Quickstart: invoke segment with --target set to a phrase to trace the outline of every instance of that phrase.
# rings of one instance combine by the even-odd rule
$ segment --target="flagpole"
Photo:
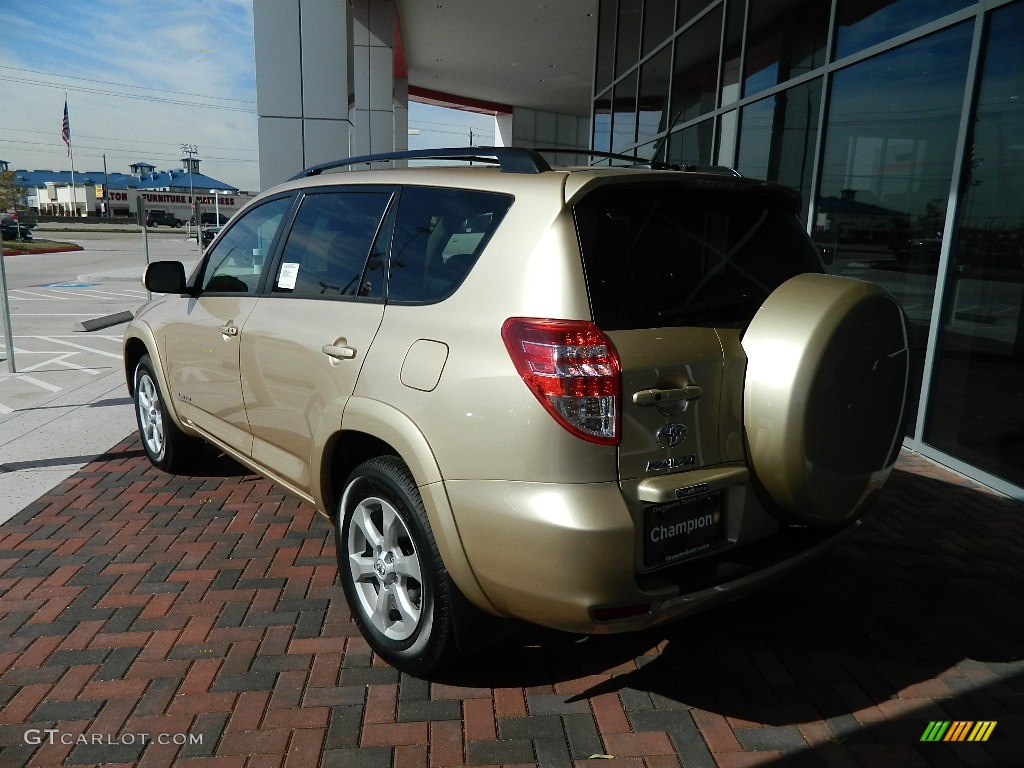
[[[70,159],[71,179],[71,197],[72,217],[77,218],[77,197],[75,187],[75,175],[73,153],[73,143],[71,133],[69,128],[67,137],[68,147],[68,154]],[[67,106],[68,98],[66,92],[65,107],[67,113]]]

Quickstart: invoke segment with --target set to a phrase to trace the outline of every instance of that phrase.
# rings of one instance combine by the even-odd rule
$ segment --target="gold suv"
[[[204,440],[313,505],[334,523],[341,581],[355,620],[376,652],[403,671],[428,674],[511,618],[586,634],[640,629],[743,594],[832,545],[853,529],[887,478],[900,446],[908,373],[907,330],[899,304],[877,285],[827,275],[798,218],[799,197],[781,186],[728,174],[657,167],[552,167],[539,151],[511,148],[417,151],[351,159],[316,167],[258,197],[223,228],[190,278],[176,261],[149,264],[144,285],[158,294],[127,327],[123,356],[144,447],[153,464],[173,472],[200,459]],[[384,160],[423,160],[475,160],[471,165],[351,170]]]

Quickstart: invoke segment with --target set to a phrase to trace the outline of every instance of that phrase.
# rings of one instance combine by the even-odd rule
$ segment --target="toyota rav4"
[[[422,675],[448,662],[500,619],[515,619],[579,633],[617,632],[644,628],[746,593],[832,545],[852,530],[885,483],[900,448],[908,374],[907,334],[903,313],[891,295],[872,283],[827,275],[799,219],[798,195],[774,184],[729,174],[648,165],[552,167],[541,150],[471,148],[354,158],[313,168],[259,196],[221,230],[190,278],[176,261],[149,264],[143,282],[158,294],[126,328],[123,355],[143,445],[154,465],[182,471],[200,458],[204,440],[313,505],[334,524],[340,578],[354,619],[377,654],[401,669]],[[476,160],[471,166],[374,168],[379,161]]]

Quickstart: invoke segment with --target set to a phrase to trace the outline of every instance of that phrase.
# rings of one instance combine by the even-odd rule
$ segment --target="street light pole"
[[[217,189],[213,189],[209,191],[215,196],[215,226],[220,226],[219,205],[219,195],[222,191]]]
[[[194,195],[193,179],[194,157],[198,152],[198,148],[195,144],[182,143],[180,146],[181,151],[189,156],[188,166],[190,187],[190,201],[197,234],[197,241],[198,243],[199,219],[199,214]],[[190,221],[189,236],[191,238],[191,223]]]
[[[2,300],[5,344],[8,369],[11,374],[17,373],[10,309],[8,289],[3,253],[3,241],[2,232],[0,232],[0,300]]]

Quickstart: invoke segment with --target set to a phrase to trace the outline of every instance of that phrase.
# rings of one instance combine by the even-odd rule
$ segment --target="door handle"
[[[663,389],[655,388],[641,390],[634,393],[632,399],[633,403],[639,406],[652,406],[670,402],[687,401],[698,399],[703,395],[703,388],[693,384],[688,384],[683,387]]]
[[[326,344],[321,347],[323,353],[330,357],[341,360],[355,358],[356,354],[356,350],[352,347]]]
[[[219,329],[223,335],[234,337],[238,335],[238,329],[235,325],[220,325]]]

